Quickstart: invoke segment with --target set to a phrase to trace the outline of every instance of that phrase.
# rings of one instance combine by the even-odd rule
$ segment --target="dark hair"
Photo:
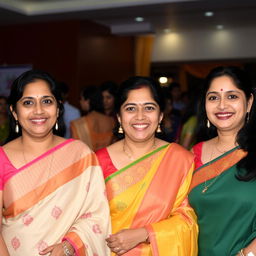
[[[157,103],[159,106],[161,112],[163,112],[165,107],[165,100],[162,88],[161,87],[156,81],[149,77],[136,76],[132,77],[131,77],[120,84],[117,94],[118,96],[116,99],[115,103],[115,107],[116,113],[120,114],[120,110],[123,103],[127,100],[129,92],[133,90],[139,89],[144,87],[148,88],[151,92],[153,98]],[[115,127],[114,132],[114,133],[119,139],[124,137],[123,136],[123,135],[118,134],[118,127]]]
[[[58,130],[53,129],[53,133],[60,136],[63,136],[65,131],[65,127],[63,119],[63,114],[64,110],[63,105],[61,101],[61,96],[57,87],[55,80],[47,73],[43,71],[39,70],[30,70],[25,72],[15,79],[11,87],[11,91],[7,101],[8,105],[9,127],[10,132],[6,142],[8,142],[20,136],[21,136],[21,128],[19,133],[16,133],[15,130],[16,122],[14,117],[10,110],[10,106],[12,106],[13,110],[16,111],[16,105],[18,101],[22,98],[25,88],[27,84],[32,83],[38,80],[42,80],[46,82],[49,86],[51,92],[55,98],[57,102],[57,106],[59,110],[59,115],[57,121],[59,126]]]
[[[84,99],[85,100],[89,100],[89,106],[90,104],[89,112],[94,111],[92,110],[97,111],[103,113],[104,113],[103,104],[103,98],[101,92],[97,86],[95,86],[91,85],[86,87],[82,90],[81,95]]]
[[[106,91],[110,93],[115,99],[117,95],[117,93],[118,87],[116,83],[112,81],[107,81],[103,83],[100,86],[100,88],[101,92]]]
[[[122,105],[127,99],[129,92],[133,90],[139,89],[144,87],[149,88],[152,94],[153,99],[156,101],[159,106],[161,112],[165,111],[164,110],[165,104],[165,100],[163,95],[161,86],[155,81],[151,78],[150,77],[134,76],[135,77],[131,77],[123,82],[120,86],[117,93],[118,96],[115,102],[115,105],[116,113],[120,113],[120,109]]]
[[[205,110],[206,97],[205,96],[211,84],[214,79],[219,77],[226,76],[232,79],[237,88],[243,91],[248,101],[252,94],[254,96],[253,101],[251,109],[248,118],[249,121],[245,122],[243,126],[239,131],[236,138],[236,141],[240,148],[248,152],[247,156],[242,159],[238,162],[238,168],[239,170],[237,178],[240,180],[247,181],[254,179],[256,179],[256,164],[255,160],[256,150],[256,103],[255,99],[256,95],[255,90],[248,74],[242,69],[238,67],[233,66],[223,67],[222,66],[213,69],[206,78],[202,93],[201,99],[199,103],[198,112],[198,122],[199,128],[198,133],[198,137],[200,141],[209,139],[217,136],[217,129],[212,124],[209,129],[206,126],[207,120],[206,109]],[[242,169],[246,170],[245,175],[242,170]]]

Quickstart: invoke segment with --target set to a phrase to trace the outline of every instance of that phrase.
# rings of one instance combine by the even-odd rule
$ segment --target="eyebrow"
[[[228,91],[222,91],[222,92],[227,93],[235,93],[233,92],[238,93],[242,93],[240,92],[235,90],[232,90]],[[213,94],[217,94],[221,93],[221,92],[215,91],[211,91],[207,93],[206,96],[207,96],[212,93]]]
[[[55,97],[51,95],[45,95],[39,98],[45,99],[43,98],[51,98],[55,99]],[[30,99],[35,99],[35,97],[30,96],[26,96],[24,97],[23,97],[19,100]]]
[[[130,105],[134,106],[139,105],[151,105],[158,106],[156,103],[152,102],[146,102],[144,103],[127,103],[122,107],[130,106]]]

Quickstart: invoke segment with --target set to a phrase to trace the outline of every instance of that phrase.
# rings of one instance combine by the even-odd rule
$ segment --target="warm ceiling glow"
[[[170,33],[171,31],[171,29],[167,28],[163,30],[165,34],[166,33]]]
[[[140,22],[144,21],[144,18],[142,17],[137,17],[136,16],[135,21]]]
[[[207,17],[211,17],[215,14],[213,12],[209,11],[207,11],[207,13],[206,11],[204,15]]]

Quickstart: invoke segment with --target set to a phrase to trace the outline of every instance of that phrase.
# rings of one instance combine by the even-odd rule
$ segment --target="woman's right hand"
[[[144,228],[140,228],[136,229],[125,229],[111,235],[106,239],[108,247],[110,248],[112,252],[116,253],[117,255],[121,255],[127,252],[138,245],[139,244],[146,241],[148,237],[148,233],[146,229]]]

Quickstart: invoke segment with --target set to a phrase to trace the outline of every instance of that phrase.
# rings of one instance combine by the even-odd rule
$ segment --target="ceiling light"
[[[225,27],[222,25],[218,25],[215,27],[219,30],[221,30]]]
[[[162,84],[166,84],[168,82],[168,78],[166,77],[159,77],[159,82]]]
[[[142,17],[136,17],[135,20],[137,22],[143,22],[144,20],[144,18]]]
[[[209,11],[207,11],[207,13],[206,11],[204,15],[207,17],[211,17],[215,14],[213,12]]]

